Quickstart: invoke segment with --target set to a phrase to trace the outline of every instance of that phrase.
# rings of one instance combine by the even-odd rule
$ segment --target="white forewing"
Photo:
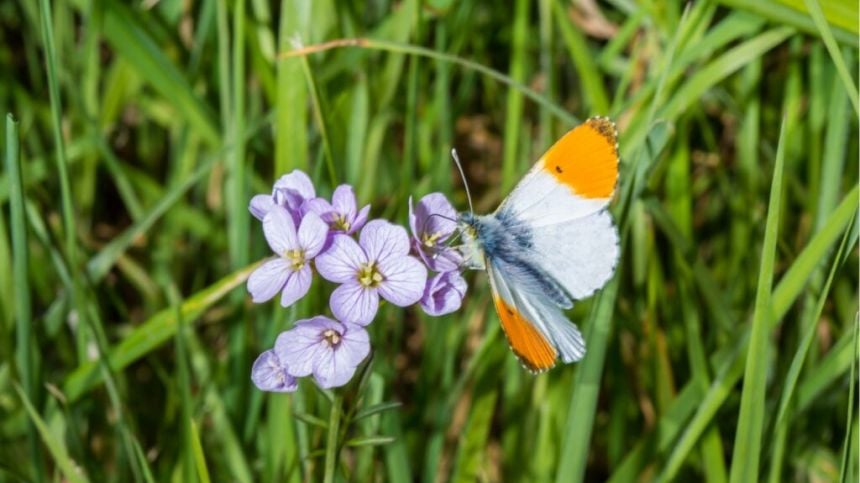
[[[612,277],[619,256],[618,235],[610,214],[606,211],[600,211],[591,215],[564,223],[535,227],[532,231],[532,248],[531,257],[538,267],[558,282],[572,298],[579,300],[589,296],[602,287]]]
[[[518,219],[535,227],[540,227],[567,222],[588,216],[601,210],[607,206],[611,198],[587,198],[577,195],[567,186],[561,183],[550,173],[544,169],[544,161],[538,161],[502,203],[497,211],[508,210]]]

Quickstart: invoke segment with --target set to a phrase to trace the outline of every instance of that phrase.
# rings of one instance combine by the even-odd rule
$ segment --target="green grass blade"
[[[556,483],[569,482],[580,482],[584,480],[587,461],[589,453],[589,444],[594,426],[597,398],[600,387],[607,347],[610,334],[614,308],[618,292],[619,276],[616,272],[615,277],[602,291],[595,302],[595,306],[586,329],[587,356],[581,361],[574,383],[559,459],[559,465],[555,479]]]
[[[753,2],[742,0],[717,0],[723,5],[748,11],[774,22],[783,23],[813,34],[819,33],[816,24],[808,13],[803,9],[800,0],[760,0]],[[832,17],[831,22],[840,17],[840,26],[832,31],[840,43],[858,48],[858,27],[856,21],[857,16],[855,7],[854,15],[836,16]],[[788,2],[794,3],[796,8],[789,7]]]
[[[218,147],[221,143],[221,137],[216,126],[214,114],[193,91],[188,81],[174,63],[169,60],[163,50],[147,32],[145,27],[141,25],[141,16],[146,14],[138,10],[133,12],[126,6],[112,0],[106,3],[107,9],[104,16],[103,32],[110,45],[132,65],[140,76],[144,79],[176,108],[177,115],[185,117],[188,122],[211,147]]]
[[[768,208],[755,303],[752,321],[751,336],[747,354],[739,419],[733,453],[730,477],[732,482],[757,481],[759,474],[761,443],[765,416],[766,378],[769,347],[769,332],[773,323],[771,317],[771,300],[778,229],[781,212],[783,169],[785,162],[785,135],[786,127],[783,122],[779,140]]]
[[[6,142],[5,163],[10,199],[10,215],[12,242],[14,293],[14,312],[16,339],[16,349],[15,360],[17,364],[18,378],[28,399],[38,400],[36,388],[37,380],[33,366],[33,355],[31,297],[28,270],[29,255],[23,179],[20,159],[18,125],[11,114],[7,114],[5,125],[5,138]],[[36,462],[41,461],[41,453],[36,437],[36,427],[30,424],[28,431],[31,458]],[[41,481],[43,477],[40,466],[35,464],[36,479]]]
[[[174,335],[177,329],[177,313],[171,308],[167,308],[154,315],[138,326],[113,348],[108,352],[111,367],[115,370],[121,370],[161,345]],[[185,300],[180,307],[180,312],[186,320],[192,321],[235,288],[245,282],[252,271],[257,267],[258,263],[254,263],[231,274]],[[68,376],[63,387],[65,396],[73,402],[101,382],[97,364],[93,362],[86,362]]]
[[[66,479],[75,483],[88,481],[87,477],[71,459],[64,444],[56,439],[52,434],[32,404],[22,388],[16,384],[15,388],[30,418],[36,427],[44,442],[59,468]]]
[[[835,39],[830,27],[825,17],[817,0],[804,0],[806,6],[810,16],[811,16],[834,63],[840,78],[849,97],[852,106],[858,116],[860,116],[860,94],[858,94],[858,88],[853,79]]]
[[[571,23],[565,10],[565,4],[560,1],[552,0],[553,13],[565,44],[582,83],[583,96],[587,101],[590,108],[589,115],[609,115],[609,100],[603,84],[599,69],[589,49],[585,38]]]
[[[836,273],[841,264],[841,259],[850,237],[850,230],[846,230],[839,248],[833,262],[829,273],[821,292],[812,316],[806,321],[807,325],[803,332],[799,346],[793,358],[784,382],[777,413],[775,426],[779,427],[782,423],[789,424],[784,419],[788,408],[793,396],[797,381],[818,327],[818,322],[824,308],[830,288]]]
[[[855,187],[834,211],[824,226],[807,245],[788,269],[773,292],[770,319],[774,325],[778,323],[796,300],[807,281],[838,237],[846,228],[857,213],[858,199],[858,187]],[[670,481],[676,477],[681,465],[744,372],[744,360],[749,336],[747,328],[742,335],[738,337],[739,342],[736,350],[722,366],[707,392],[689,422],[675,434],[666,434],[667,438],[675,439],[680,435],[657,481]],[[675,414],[675,418],[686,419],[689,415]]]
[[[509,90],[507,94],[504,135],[503,142],[502,177],[501,191],[506,194],[514,184],[517,173],[517,168],[521,143],[519,141],[523,123],[523,98],[521,93],[516,90]],[[524,81],[526,66],[527,30],[530,3],[526,0],[516,0],[514,3],[512,45],[510,60],[509,76],[515,82],[520,83]]]

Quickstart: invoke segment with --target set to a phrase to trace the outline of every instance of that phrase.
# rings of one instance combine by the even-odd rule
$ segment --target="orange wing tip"
[[[618,175],[618,150],[616,125],[608,118],[599,116],[590,118],[564,135],[541,158],[542,168],[552,175],[560,183],[571,189],[574,194],[585,198],[598,199],[611,198],[616,186]]]
[[[617,140],[618,136],[617,126],[610,118],[602,116],[593,116],[584,123],[591,127],[607,140],[607,141],[614,149],[617,156],[618,144]]]

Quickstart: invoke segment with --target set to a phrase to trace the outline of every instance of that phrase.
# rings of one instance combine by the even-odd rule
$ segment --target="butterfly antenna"
[[[466,179],[462,165],[459,159],[456,149],[452,147],[451,154],[453,159],[458,169],[465,188],[466,193],[470,211],[473,216],[474,214],[472,200],[467,180]]]

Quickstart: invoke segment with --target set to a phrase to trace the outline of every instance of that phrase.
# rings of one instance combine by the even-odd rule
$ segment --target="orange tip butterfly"
[[[572,307],[574,301],[586,298],[605,285],[612,276],[619,257],[619,236],[607,207],[614,193],[618,177],[617,129],[614,123],[605,117],[592,117],[563,136],[540,158],[494,213],[487,215],[461,214],[457,223],[464,242],[459,248],[467,268],[487,270],[495,307],[512,350],[527,370],[541,372],[552,368],[559,358],[565,363],[577,362],[585,355],[585,342],[578,328],[562,312]]]

